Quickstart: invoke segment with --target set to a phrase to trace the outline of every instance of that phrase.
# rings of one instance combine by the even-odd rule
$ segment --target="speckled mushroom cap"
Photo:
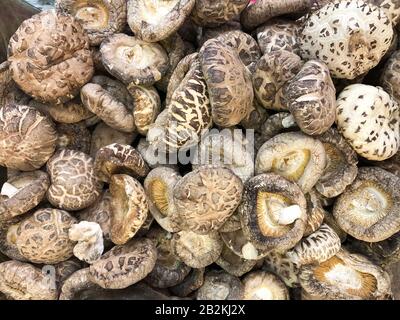
[[[53,156],[47,163],[47,171],[50,176],[51,184],[47,192],[47,198],[51,204],[59,208],[67,210],[78,210],[83,209],[91,205],[100,195],[102,188],[102,184],[97,177],[94,168],[94,161],[90,156],[82,152],[68,149],[63,149],[56,152]]]
[[[302,287],[309,295],[325,299],[348,300],[366,300],[385,299],[391,292],[389,275],[384,270],[377,266],[361,255],[355,254],[350,254],[342,249],[332,258],[320,264],[311,264],[303,266],[300,271],[299,276],[300,282]]]
[[[175,184],[173,194],[174,204],[179,215],[182,229],[189,230],[199,234],[206,234],[214,230],[218,230],[228,218],[234,213],[240,202],[243,189],[242,180],[229,169],[216,166],[201,166],[200,168],[191,172],[186,175]]]
[[[129,145],[125,145],[117,143],[114,143],[101,148],[97,151],[94,163],[95,171],[99,179],[105,182],[109,182],[113,175],[119,173],[128,174],[136,178],[143,178],[149,173],[149,168],[139,152],[134,148]]]
[[[189,274],[184,280],[184,281],[177,285],[169,288],[169,291],[173,293],[175,296],[182,297],[186,297],[188,296],[199,288],[201,287],[204,282],[204,274],[205,268],[192,268],[190,273]]]
[[[297,184],[293,183],[278,175],[271,173],[269,174],[262,174],[249,179],[246,183],[242,202],[240,206],[242,229],[247,238],[258,248],[268,250],[286,250],[294,247],[304,234],[307,218],[307,208],[306,199]]]
[[[12,260],[6,262],[0,263],[0,292],[4,293],[9,298],[13,300],[57,300],[58,296],[55,280],[50,276],[46,276],[43,271],[30,264]]]
[[[336,101],[336,91],[327,67],[323,62],[316,60],[310,60],[304,64],[297,75],[284,85],[282,92],[285,99],[286,105],[300,128],[303,132],[309,135],[321,134],[329,129],[335,121]]]
[[[115,174],[111,176],[110,186],[111,198],[111,239],[113,243],[120,245],[125,243],[134,236],[146,220],[148,212],[148,203],[145,192],[141,184],[137,180],[126,174]]]
[[[239,256],[232,251],[229,247],[224,244],[221,254],[215,263],[227,272],[232,275],[239,277],[252,270],[256,264],[258,260],[251,260],[245,259]]]
[[[400,50],[393,53],[388,60],[385,65],[379,81],[379,83],[385,91],[391,95],[398,103],[400,100],[400,91],[399,87],[400,79]]]
[[[318,192],[313,187],[305,196],[307,203],[307,219],[306,228],[304,232],[304,236],[308,236],[314,232],[319,229],[322,224],[325,217],[325,212],[322,201],[319,196]]]
[[[393,30],[391,22],[385,14],[383,10],[375,6],[360,0],[354,1],[335,1],[326,5],[309,16],[300,35],[300,40],[301,54],[304,59],[318,59],[326,63],[333,77],[340,78],[353,79],[365,73],[376,66],[389,48],[393,37]]]
[[[400,231],[400,227],[399,192],[397,187],[400,181],[398,177],[378,167],[361,167],[355,180],[336,201],[334,207],[333,212],[335,219],[340,227],[346,232],[357,239],[370,242],[382,241]]]
[[[195,3],[195,0],[175,0],[171,1],[155,0],[150,1],[146,0],[128,0],[128,24],[137,37],[148,42],[156,42],[166,38],[177,31],[191,11]]]
[[[148,43],[137,38],[125,34],[119,33],[111,36],[104,40],[100,49],[102,57],[102,61],[107,71],[121,81],[127,84],[131,83],[143,85],[151,85],[160,80],[167,70],[169,65],[168,55],[161,45],[154,43]]]
[[[394,26],[395,26],[399,23],[400,19],[400,9],[399,2],[396,0],[368,0],[369,3],[374,4],[380,8],[388,17],[391,21],[393,25]]]
[[[256,38],[260,48],[263,54],[269,53],[275,51],[284,50],[299,54],[299,45],[297,40],[298,34],[300,28],[298,24],[292,20],[278,19],[272,19],[267,22],[261,26],[257,28],[256,33]]]
[[[268,254],[264,258],[264,269],[277,275],[285,284],[287,286],[291,288],[296,288],[300,286],[298,276],[299,270],[299,266],[290,259],[286,254],[286,252],[282,252],[273,250],[268,252]]]
[[[151,272],[155,265],[157,257],[157,251],[153,242],[149,239],[143,238],[134,239],[124,245],[116,246],[106,253],[97,261],[89,267],[89,279],[94,283],[106,289],[122,289],[134,284],[143,279]]]
[[[340,93],[337,100],[336,119],[337,126],[339,131],[358,154],[370,160],[384,160],[391,157],[398,151],[399,145],[399,121],[400,119],[399,106],[395,100],[381,88],[362,84],[355,84],[347,87]]]
[[[0,109],[0,164],[8,168],[26,171],[31,171],[40,168],[51,156],[55,149],[57,134],[53,123],[46,117],[32,107],[17,105],[6,105]]]
[[[23,214],[22,216],[18,216],[10,220],[2,221],[0,225],[0,252],[10,259],[24,262],[28,261],[19,251],[16,245],[16,234],[19,225],[24,218],[26,218]]]
[[[38,210],[32,215],[23,220],[19,225],[15,237],[15,242],[18,249],[21,254],[30,261],[34,263],[55,264],[62,261],[68,260],[73,254],[73,248],[75,243],[68,238],[68,229],[78,221],[67,212],[62,210],[46,208]]]
[[[400,151],[398,151],[395,155],[388,159],[383,161],[372,161],[371,164],[372,165],[379,167],[399,177],[400,179]]]
[[[256,158],[255,169],[257,174],[268,172],[273,172],[281,175],[287,179],[296,182],[305,193],[309,191],[317,182],[322,175],[326,164],[326,156],[323,144],[319,141],[299,132],[290,132],[277,135],[263,144],[259,150]]]
[[[135,125],[138,132],[143,135],[146,135],[148,131],[151,124],[154,123],[156,118],[160,112],[161,108],[161,100],[157,91],[154,87],[150,86],[141,86],[131,84],[128,88],[130,94],[132,95],[134,106],[133,116]]]
[[[221,270],[213,270],[206,273],[205,276],[203,285],[198,289],[196,296],[196,300],[242,300],[244,292],[244,287],[242,283],[239,278]]]
[[[216,38],[226,32],[238,30],[242,29],[239,21],[232,20],[222,24],[222,25],[209,27],[205,26],[201,28],[201,32],[197,35],[197,38],[195,42],[196,43],[198,47],[200,47],[208,40],[212,38]]]
[[[315,185],[317,191],[326,197],[332,198],[337,196],[343,192],[347,186],[353,182],[357,174],[358,170],[357,165],[358,161],[356,153],[337,130],[333,128],[331,128],[323,134],[317,137],[323,144],[326,155],[326,165],[323,174]]]
[[[10,61],[5,61],[0,64],[0,106],[3,106],[7,104],[26,104],[31,98],[27,95],[20,89],[18,87],[12,78],[10,67]]]
[[[258,134],[262,132],[262,126],[265,122],[269,116],[269,115],[266,109],[259,103],[257,99],[253,99],[252,107],[251,108],[248,114],[240,123],[241,126],[245,129],[252,129]]]
[[[73,16],[82,26],[89,38],[91,46],[99,46],[106,37],[115,33],[122,32],[127,22],[127,6],[125,0],[96,0],[88,2],[87,0],[56,0],[56,9],[60,12],[64,12]]]
[[[182,178],[177,171],[171,168],[161,166],[153,169],[146,177],[144,181],[144,186],[149,202],[149,210],[159,225],[167,231],[172,232],[180,231],[180,218],[175,208],[173,196],[174,194],[174,185]]]
[[[43,199],[50,184],[48,175],[44,171],[36,170],[38,171],[24,172],[7,180],[2,186],[1,191],[2,199],[0,199],[0,221],[8,220],[13,218],[16,216],[24,214],[39,204]]]
[[[216,39],[210,39],[201,48],[199,54],[199,58],[207,85],[211,105],[213,121],[217,126],[228,127],[238,124],[248,113],[251,108],[254,95],[253,92],[250,73],[241,61],[235,50]]]
[[[123,132],[133,132],[135,129],[134,118],[131,110],[133,109],[133,100],[126,88],[122,83],[104,76],[97,76],[92,79],[91,83],[86,84],[81,91],[81,99],[85,107],[99,117],[108,125],[113,128]]]
[[[247,274],[243,279],[244,289],[244,300],[289,300],[289,292],[287,288],[283,282],[277,276],[272,273],[263,271],[256,271]]]
[[[85,122],[80,122],[78,123],[66,124],[62,123],[58,124],[56,128],[57,130],[58,136],[56,148],[59,149],[70,149],[80,151],[89,154],[90,150],[91,140],[91,133],[87,128]]]
[[[195,23],[201,26],[215,26],[223,24],[239,16],[239,15],[249,2],[249,0],[223,0],[219,1],[207,0],[196,0],[191,16],[191,17]]]
[[[255,96],[260,103],[266,108],[280,111],[288,109],[282,92],[282,88],[286,82],[292,79],[300,70],[303,64],[301,58],[296,54],[292,52],[284,50],[279,50],[264,54],[257,63],[254,73],[252,75],[252,79]]]
[[[80,24],[71,16],[50,10],[42,12],[23,22],[9,42],[8,57],[13,78],[22,90],[34,98],[43,102],[54,102],[59,103],[69,100],[78,94],[81,87],[90,80],[94,71],[93,62],[89,48],[89,41]]]
[[[179,231],[181,232],[174,233],[171,242],[172,250],[177,257],[187,265],[193,268],[202,268],[211,264],[217,260],[221,253],[223,247],[223,243],[217,232],[211,232],[205,235],[201,235],[190,231]]]

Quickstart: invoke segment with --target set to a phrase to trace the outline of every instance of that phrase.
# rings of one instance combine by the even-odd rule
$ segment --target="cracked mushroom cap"
[[[167,71],[169,66],[169,59],[165,50],[159,43],[149,43],[141,40],[135,37],[120,33],[109,37],[103,41],[100,49],[102,57],[102,61],[107,71],[125,84],[133,83],[139,85],[152,85],[163,77]]]
[[[62,123],[58,124],[56,128],[57,130],[58,136],[56,148],[59,149],[68,149],[80,151],[89,154],[90,150],[91,140],[91,133],[87,128],[85,122],[81,122],[77,123],[68,124]]]
[[[56,0],[56,7],[57,11],[69,14],[75,18],[81,25],[88,36],[91,45],[94,46],[100,45],[103,40],[114,33],[122,32],[123,31],[127,21],[127,6],[125,0],[96,0],[92,1],[82,0]]]
[[[262,133],[262,126],[268,118],[269,116],[266,109],[259,103],[257,99],[253,99],[253,102],[252,107],[248,114],[240,123],[241,126],[245,129],[252,129],[257,133]]]
[[[300,35],[301,56],[305,59],[317,59],[323,61],[328,67],[333,77],[338,78],[353,79],[367,72],[377,65],[390,47],[393,35],[393,30],[391,22],[385,14],[383,10],[375,6],[360,0],[354,1],[335,1],[326,5],[309,16]]]
[[[3,185],[1,189],[1,196],[3,196],[0,200],[0,221],[6,221],[23,214],[34,208],[42,201],[46,194],[47,189],[49,188],[50,182],[48,175],[44,171],[36,170],[38,171],[27,172],[23,172],[7,180]]]
[[[68,229],[78,221],[67,212],[62,210],[46,208],[37,210],[33,215],[23,220],[18,226],[15,236],[15,243],[20,253],[30,261],[34,263],[55,264],[67,260],[72,257],[75,243],[68,238]]]
[[[236,50],[226,45],[221,41],[217,39],[209,39],[201,48],[199,54],[199,58],[206,83],[211,104],[212,118],[215,124],[222,127],[229,127],[237,124],[246,117],[252,107],[252,103],[254,95],[252,85],[250,73],[242,62]]]
[[[196,300],[242,300],[244,292],[244,287],[242,283],[239,278],[221,270],[213,270],[206,273],[204,278],[204,282],[202,286],[198,289],[196,296]]]
[[[325,217],[325,211],[323,207],[322,202],[314,188],[309,191],[305,196],[307,203],[307,219],[306,228],[304,232],[304,236],[308,236],[314,232],[319,229]]]
[[[31,98],[22,91],[16,84],[12,78],[10,67],[10,61],[5,61],[0,64],[0,106],[4,106],[8,104],[24,104],[28,103]]]
[[[30,264],[12,260],[6,262],[0,263],[0,291],[12,300],[58,300],[58,294],[55,281],[51,276],[46,274],[41,270]]]
[[[299,270],[299,266],[295,263],[287,256],[286,252],[282,252],[273,250],[268,252],[268,253],[264,258],[264,269],[275,274],[290,288],[296,288],[300,286],[298,276]]]
[[[296,54],[292,52],[284,50],[280,50],[265,53],[257,63],[254,71],[252,75],[252,80],[255,96],[264,108],[280,111],[287,110],[287,105],[282,90],[284,85],[298,74],[302,67],[303,63],[300,57]]]
[[[41,102],[60,103],[70,100],[78,94],[81,87],[90,80],[94,71],[93,62],[89,45],[89,40],[83,29],[76,19],[69,15],[58,13],[53,10],[49,10],[40,13],[23,22],[9,42],[8,53],[8,59],[13,79],[23,91]]]
[[[51,184],[47,192],[47,198],[51,204],[61,209],[73,211],[83,209],[94,203],[101,193],[102,188],[102,184],[96,176],[93,159],[88,155],[82,152],[68,149],[63,149],[56,152],[53,156],[47,163],[47,171],[50,177]]]
[[[188,276],[179,284],[170,288],[169,289],[170,292],[179,297],[187,297],[202,286],[204,282],[204,276],[205,268],[192,268]]]
[[[347,233],[357,239],[369,242],[375,242],[384,240],[396,233],[400,231],[400,211],[399,207],[400,203],[400,195],[397,187],[400,181],[398,177],[378,167],[363,167],[359,169],[357,177],[354,181],[336,201],[333,210],[334,217],[339,226]]]
[[[239,16],[240,14],[245,8],[249,2],[249,0],[222,0],[218,1],[208,0],[196,0],[191,16],[192,20],[199,26],[217,26],[225,23]]]
[[[237,208],[236,210],[224,223],[220,228],[218,231],[221,232],[230,232],[235,231],[241,229],[240,214],[239,210]]]
[[[221,167],[211,166],[203,166],[187,174],[175,184],[173,194],[174,204],[181,221],[180,221],[182,229],[192,231],[199,234],[206,234],[212,231],[218,230],[224,223],[236,210],[241,200],[243,188],[243,184],[239,177],[234,174],[230,169]]]
[[[326,157],[325,150],[322,143],[318,140],[299,132],[290,132],[277,135],[263,144],[257,154],[255,166],[256,174],[268,172],[273,172],[282,176],[291,181],[296,182],[305,193],[311,190],[323,173],[326,163]]]
[[[201,235],[193,232],[194,231],[179,231],[181,232],[174,233],[171,242],[173,253],[182,261],[187,265],[193,268],[203,268],[215,262],[221,254],[223,246],[223,242],[217,232],[211,232],[205,235]]]
[[[229,247],[224,244],[220,257],[214,262],[223,269],[230,274],[238,277],[242,276],[253,269],[257,262],[257,260],[251,260],[245,259],[239,256],[232,251]]]
[[[53,153],[56,145],[57,133],[52,122],[45,116],[32,107],[16,105],[5,105],[0,110],[0,165],[13,169],[24,171],[31,171],[37,169],[43,166]]]
[[[111,238],[112,242],[118,245],[124,244],[133,237],[144,223],[147,217],[148,211],[148,203],[144,188],[142,186],[137,180],[126,174],[115,174],[111,176],[110,184],[111,200]]]
[[[149,202],[149,209],[152,215],[160,226],[168,232],[177,232],[181,230],[180,225],[180,217],[177,213],[174,203],[174,188],[177,182],[182,178],[177,171],[171,168],[161,166],[153,169],[146,177],[144,181],[144,186]]]
[[[299,277],[302,288],[310,295],[318,298],[340,300],[381,300],[386,298],[391,292],[389,275],[384,270],[377,266],[361,255],[355,254],[350,254],[342,249],[335,256],[320,264],[311,264],[302,266],[300,270]]]
[[[355,84],[347,87],[340,93],[337,100],[336,121],[339,132],[344,136],[347,141],[358,154],[369,160],[377,160],[379,161],[387,159],[394,155],[399,150],[399,124],[400,116],[398,103],[388,94],[382,88],[361,84]]]
[[[314,135],[321,134],[329,129],[335,121],[336,113],[336,90],[327,67],[323,62],[316,60],[310,60],[304,64],[297,75],[284,85],[282,92],[285,98],[286,105],[300,128],[303,132],[309,135]]]
[[[299,187],[295,184],[276,174],[271,173],[269,174],[262,174],[249,179],[246,183],[242,202],[240,207],[242,228],[244,233],[248,240],[258,248],[268,250],[286,250],[294,247],[304,234],[307,220],[307,206],[305,197]]]
[[[256,271],[247,274],[243,280],[244,290],[244,300],[289,300],[289,293],[288,289],[282,281],[275,275],[271,273],[263,271]]]
[[[156,42],[165,39],[177,31],[191,12],[195,3],[195,0],[175,0],[171,1],[157,0],[128,0],[128,23],[131,29],[138,38],[148,42]]]
[[[150,170],[140,153],[134,148],[129,145],[123,145],[118,143],[114,143],[107,146],[103,147],[97,151],[94,163],[95,171],[99,179],[105,182],[109,182],[113,175],[118,174],[128,174],[138,179],[146,177],[146,176]]]

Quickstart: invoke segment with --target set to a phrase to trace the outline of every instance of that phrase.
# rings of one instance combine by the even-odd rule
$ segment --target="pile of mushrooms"
[[[368,0],[279,1],[271,0],[170,0],[56,0],[54,9],[40,12],[22,23],[9,42],[7,61],[0,61],[0,167],[1,171],[0,206],[0,294],[9,299],[43,299],[52,300],[128,298],[222,300],[400,299],[400,292],[395,292],[400,255],[400,53],[397,36],[400,8],[394,1]]]

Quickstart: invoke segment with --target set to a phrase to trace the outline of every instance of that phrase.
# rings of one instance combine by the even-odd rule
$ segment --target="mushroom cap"
[[[43,199],[50,184],[50,180],[46,172],[38,170],[37,171],[27,172],[23,172],[7,180],[7,182],[2,186],[1,195],[6,196],[0,200],[0,221],[9,220],[25,213],[37,206]]]
[[[379,83],[386,92],[390,95],[398,102],[400,101],[400,90],[399,86],[400,82],[400,50],[397,50],[392,54],[386,63],[380,78]]]
[[[257,133],[262,133],[262,126],[265,122],[269,116],[266,109],[259,103],[257,99],[253,99],[252,107],[251,108],[248,114],[240,123],[241,126],[245,129],[252,129]]]
[[[153,242],[149,239],[143,238],[134,239],[124,245],[115,246],[111,250],[107,252],[97,261],[88,268],[90,273],[89,277],[91,281],[105,289],[122,289],[132,285],[145,278],[151,271],[155,265],[157,257],[157,251]]]
[[[202,286],[198,289],[196,296],[196,300],[242,300],[244,292],[244,287],[242,283],[239,278],[221,270],[213,270],[206,273],[204,278],[204,282]]]
[[[202,268],[207,266],[216,261],[222,252],[223,244],[220,237],[217,232],[213,232],[203,235],[198,234],[191,231],[179,231],[181,232],[174,233],[171,242],[172,250],[177,257],[187,265],[193,268]]]
[[[10,260],[15,260],[24,262],[28,261],[19,251],[16,245],[16,237],[17,239],[16,233],[18,229],[19,224],[25,217],[23,214],[22,216],[18,216],[10,220],[5,221],[0,223],[0,252],[8,258],[7,260],[12,259]]]
[[[217,26],[225,23],[239,16],[239,15],[245,8],[248,4],[250,0],[222,0],[218,1],[208,0],[196,0],[194,7],[191,14],[191,17],[196,24],[202,26]]]
[[[306,228],[304,232],[304,236],[308,236],[316,231],[322,224],[325,217],[325,211],[323,207],[322,202],[317,192],[313,187],[305,196],[307,203],[307,219]]]
[[[189,274],[184,280],[184,281],[177,285],[170,288],[168,289],[175,295],[181,297],[185,297],[189,296],[192,292],[196,290],[202,286],[204,282],[204,274],[205,268],[192,268]]]
[[[148,42],[156,42],[165,39],[177,31],[191,12],[195,3],[195,0],[177,0],[169,1],[157,0],[153,1],[139,0],[128,0],[128,24],[137,37]]]
[[[206,234],[213,230],[218,230],[224,223],[235,211],[241,200],[243,185],[241,180],[230,169],[216,166],[203,166],[198,169],[191,172],[186,175],[175,184],[173,192],[173,197],[175,206],[180,218],[181,227],[186,230],[190,230],[199,234]]]
[[[367,72],[377,65],[391,45],[393,34],[392,24],[382,9],[360,0],[354,1],[336,1],[329,3],[317,11],[311,14],[306,21],[300,35],[300,40],[301,56],[305,59],[318,59],[326,63],[333,77],[340,78],[352,79]]]
[[[30,171],[41,168],[51,156],[55,149],[57,134],[53,123],[45,116],[31,107],[16,105],[5,105],[0,110],[0,165],[13,169],[25,171]]]
[[[285,284],[287,286],[291,288],[296,288],[300,286],[298,276],[299,270],[299,266],[295,263],[287,256],[286,252],[282,252],[273,250],[268,252],[268,254],[264,258],[264,269],[273,273],[277,275]]]
[[[368,0],[369,3],[374,4],[380,8],[388,17],[394,26],[396,26],[400,21],[400,7],[397,0]]]
[[[288,108],[301,130],[308,135],[312,135],[321,134],[329,129],[335,121],[336,101],[336,91],[327,67],[323,62],[316,60],[310,60],[304,64],[297,75],[284,85],[282,92],[285,97],[285,101]]]
[[[140,153],[134,148],[129,145],[125,145],[117,143],[114,143],[101,148],[97,151],[94,163],[95,170],[98,177],[101,181],[109,182],[113,175],[119,173],[128,174],[136,178],[144,178],[150,170]]]
[[[53,278],[45,274],[39,269],[30,264],[12,260],[10,261],[0,263],[0,291],[13,300],[57,300],[58,294],[55,282]]]
[[[119,245],[124,244],[136,234],[147,218],[148,210],[148,203],[144,189],[140,183],[135,179],[125,174],[115,174],[111,176],[110,186],[111,198],[111,238],[112,242]]]
[[[275,275],[271,273],[262,271],[256,271],[247,274],[243,279],[244,291],[244,300],[289,300],[289,292],[287,288],[283,282]]]
[[[255,96],[257,99],[265,108],[279,111],[288,109],[282,91],[283,86],[299,72],[303,64],[301,58],[296,54],[292,52],[284,50],[279,50],[266,53],[258,61],[255,67],[255,70],[252,75],[252,80]]]
[[[94,70],[88,38],[80,24],[70,15],[55,12],[55,9],[39,13],[24,21],[10,40],[8,50],[8,58],[13,79],[22,90],[37,100],[44,102],[62,103],[69,100],[77,95],[81,87],[90,80],[93,75]],[[51,29],[51,34],[47,31]]]
[[[240,214],[239,210],[237,208],[236,210],[224,223],[219,229],[218,231],[221,232],[232,232],[241,229]]]
[[[239,56],[234,49],[226,45],[221,41],[217,39],[210,39],[201,48],[199,54],[199,58],[204,76],[207,86],[210,99],[213,120],[216,125],[224,127],[229,127],[238,124],[241,120],[245,118],[251,108],[254,95],[252,86],[250,73],[241,61]]]
[[[65,124],[61,123],[57,125],[56,129],[57,129],[58,136],[57,145],[57,149],[68,149],[80,151],[89,154],[90,150],[91,140],[91,133],[87,128],[84,122],[78,122],[80,123]]]
[[[18,87],[12,78],[10,67],[10,61],[5,61],[0,64],[0,107],[9,104],[26,104],[31,98],[27,95],[20,89]]]
[[[88,155],[80,151],[64,149],[58,151],[47,161],[47,171],[50,177],[51,184],[47,192],[47,198],[51,204],[62,209],[73,211],[83,209],[91,205],[100,195],[102,188],[102,184],[97,177],[95,172],[93,159]]]
[[[257,262],[257,260],[248,260],[241,257],[236,254],[228,247],[224,244],[221,254],[215,263],[223,269],[230,274],[238,277],[242,276],[253,269]]]
[[[281,133],[264,143],[258,151],[255,164],[255,168],[256,174],[267,172],[273,172],[282,176],[291,181],[295,181],[306,194],[317,182],[322,175],[326,164],[326,157],[323,145],[320,141],[315,139],[300,132],[290,132],[288,133]]]
[[[339,95],[337,100],[336,121],[339,131],[358,154],[370,160],[384,160],[394,155],[399,150],[399,124],[400,116],[398,103],[388,94],[382,88],[361,84],[354,84],[345,88]]]
[[[77,223],[77,219],[72,216],[67,212],[62,210],[48,208],[38,210],[32,215],[26,218],[20,223],[16,232],[16,245],[19,251],[25,258],[34,263],[55,264],[69,259],[73,254],[73,248],[75,244],[73,241],[69,240],[68,231],[73,224]]]
[[[400,195],[397,187],[400,181],[398,177],[378,167],[359,167],[357,178],[354,181],[339,197],[336,201],[333,210],[334,217],[339,226],[346,232],[357,239],[369,242],[375,242],[384,240],[396,233],[400,231],[400,211],[399,207],[400,203]]]
[[[240,207],[242,228],[245,235],[249,241],[253,243],[256,248],[268,250],[286,250],[294,247],[304,234],[307,218],[307,206],[305,197],[299,187],[295,184],[276,174],[270,173],[268,174],[262,174],[249,179],[246,183],[242,202]],[[290,221],[282,221],[285,214],[285,209],[294,207],[297,210],[290,219]]]
[[[108,36],[123,31],[127,21],[127,6],[125,0],[97,0],[89,2],[86,0],[56,0],[56,7],[57,11],[72,15],[82,26],[89,38],[91,46],[95,46],[100,45],[103,40]]]
[[[260,130],[260,136],[262,143],[260,143],[259,149],[262,145],[264,143],[268,140],[281,133],[289,131],[294,131],[292,130],[298,131],[297,125],[292,115],[288,112],[278,112],[268,117],[265,121],[261,126]]]
[[[100,48],[103,64],[108,72],[124,83],[128,84],[132,82],[138,85],[151,85],[160,80],[165,74],[169,66],[169,60],[166,52],[161,45],[154,43],[148,43],[137,38],[120,33],[111,36],[104,40]]]
[[[207,40],[214,38],[216,38],[222,34],[226,32],[237,30],[241,30],[242,29],[240,23],[240,22],[233,20],[229,21],[224,24],[218,26],[210,27],[205,26],[201,28],[201,31],[197,38],[197,39],[193,42],[197,44],[197,47],[201,47]]]
[[[55,265],[56,279],[56,280],[59,285],[63,284],[67,278],[68,278],[74,273],[82,268],[82,264],[81,261],[74,257],[69,260],[61,262]]]

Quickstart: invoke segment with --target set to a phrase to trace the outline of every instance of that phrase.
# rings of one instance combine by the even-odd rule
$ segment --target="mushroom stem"
[[[301,217],[302,214],[301,209],[298,205],[291,205],[280,210],[277,222],[282,225],[288,225],[292,223],[297,219]]]
[[[19,189],[15,187],[11,184],[7,182],[5,182],[2,187],[1,190],[1,195],[4,195],[10,198],[14,196],[17,192],[18,194]]]
[[[250,260],[254,260],[257,259],[258,255],[258,251],[255,247],[254,245],[249,242],[247,242],[242,248],[242,252],[244,259]]]

